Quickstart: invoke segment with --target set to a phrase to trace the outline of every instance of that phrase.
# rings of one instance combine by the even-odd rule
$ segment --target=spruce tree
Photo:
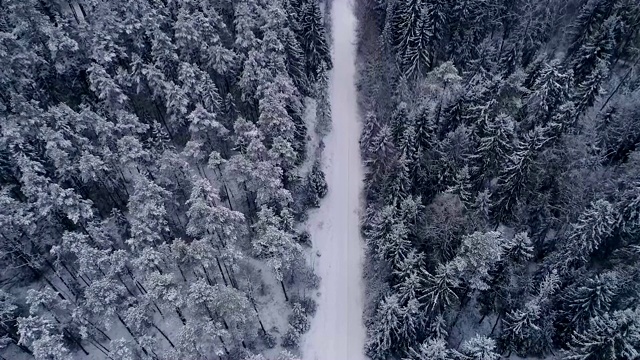
[[[623,311],[617,311],[594,318],[590,321],[589,328],[581,332],[577,332],[573,335],[569,350],[564,353],[563,359],[571,360],[586,359],[634,359],[640,356],[638,349],[639,343],[638,325],[639,315],[637,310],[628,309]]]
[[[306,68],[307,76],[313,81],[319,79],[322,74],[322,64],[324,63],[327,69],[331,69],[332,65],[331,56],[328,45],[321,11],[317,0],[304,0],[302,7],[300,21],[300,25],[302,37],[302,48],[306,56]]]

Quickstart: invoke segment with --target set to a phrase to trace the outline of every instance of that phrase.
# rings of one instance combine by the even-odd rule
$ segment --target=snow
[[[317,103],[315,99],[311,98],[305,98],[305,112],[304,117],[307,130],[306,153],[307,155],[305,161],[300,166],[298,170],[298,175],[304,178],[309,174],[317,158],[317,152],[319,149],[319,137],[315,130],[317,121],[316,113],[317,109]]]
[[[332,131],[325,140],[324,165],[329,191],[318,210],[311,212],[308,224],[314,246],[313,253],[318,251],[321,256],[315,260],[317,273],[321,278],[317,313],[311,322],[311,330],[304,336],[301,349],[305,360],[354,360],[365,359],[364,352],[365,330],[362,319],[364,290],[362,277],[363,243],[360,234],[360,224],[359,215],[362,201],[360,197],[363,181],[363,170],[359,150],[360,125],[356,98],[355,75],[355,20],[349,0],[335,0],[332,5],[333,56],[334,66],[330,80],[330,91],[333,120]]]

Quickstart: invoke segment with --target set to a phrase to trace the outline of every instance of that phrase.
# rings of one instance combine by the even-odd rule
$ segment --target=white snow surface
[[[321,256],[315,260],[316,272],[321,278],[316,316],[312,319],[310,331],[304,336],[301,348],[304,360],[359,360],[366,359],[364,352],[365,330],[362,317],[364,287],[362,277],[364,245],[360,235],[360,214],[364,172],[359,151],[359,140],[361,128],[358,113],[355,80],[355,34],[356,22],[350,0],[334,0],[332,7],[333,55],[333,69],[330,76],[330,93],[333,119],[332,130],[325,140],[324,169],[329,188],[329,192],[318,210],[311,212],[308,224],[314,246],[313,252],[319,251]]]

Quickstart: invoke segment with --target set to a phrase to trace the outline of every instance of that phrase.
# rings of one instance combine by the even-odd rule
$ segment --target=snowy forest
[[[640,1],[629,0],[356,0],[356,15],[359,20],[357,54],[359,101],[364,123],[360,146],[367,170],[362,230],[367,244],[365,324],[367,328],[366,355],[373,359],[442,360],[484,360],[534,358],[577,360],[640,359]]]
[[[331,128],[326,75],[331,66],[325,4],[317,0],[0,0],[0,269],[0,359],[115,359],[252,359],[295,359],[300,335],[308,330],[315,303],[310,295],[319,284],[305,258],[310,237],[300,226],[308,209],[316,206],[328,190],[318,160],[321,138]]]

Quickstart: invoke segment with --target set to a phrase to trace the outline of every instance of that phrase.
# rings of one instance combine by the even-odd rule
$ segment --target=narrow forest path
[[[328,194],[317,211],[311,213],[308,223],[314,245],[314,252],[319,250],[321,257],[315,259],[317,273],[321,278],[320,293],[317,312],[311,323],[311,330],[306,334],[302,346],[303,360],[365,360],[364,351],[365,330],[362,319],[364,289],[362,280],[363,242],[360,235],[359,217],[361,205],[360,196],[363,185],[363,169],[359,150],[360,124],[358,113],[355,80],[355,34],[356,22],[350,0],[333,0],[332,10],[333,44],[332,54],[334,67],[330,76],[330,92],[333,123],[331,132],[325,140],[324,167],[329,189]]]

